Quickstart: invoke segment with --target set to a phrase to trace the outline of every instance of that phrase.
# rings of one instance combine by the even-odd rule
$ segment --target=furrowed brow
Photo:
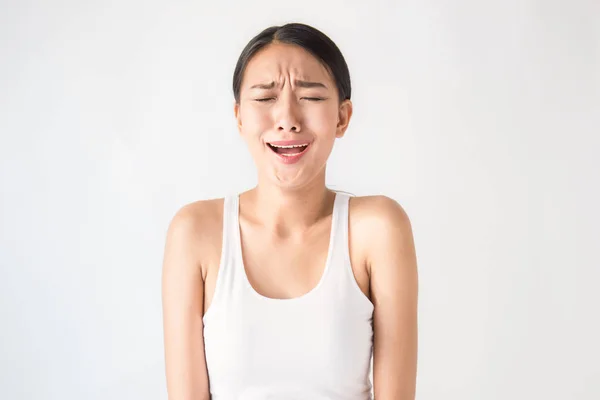
[[[296,86],[303,88],[327,88],[326,85],[320,82],[315,82],[299,80],[295,81]]]
[[[275,85],[275,82],[273,81],[269,83],[262,83],[256,84],[250,87],[250,89],[273,89]]]
[[[300,80],[294,80],[295,85],[301,88],[323,88],[327,89],[326,85],[320,82],[316,82]],[[262,89],[267,90],[275,88],[275,83],[276,82],[272,81],[268,83],[259,83],[251,86],[250,89]]]

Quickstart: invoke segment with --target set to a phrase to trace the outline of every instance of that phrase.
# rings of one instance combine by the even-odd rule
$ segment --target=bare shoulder
[[[395,218],[400,220],[396,222],[407,222],[408,217],[404,209],[396,200],[384,195],[373,195],[369,196],[358,196],[350,198],[353,209],[357,213],[373,218]]]
[[[196,201],[185,205],[178,210],[173,217],[170,224],[170,228],[180,229],[181,228],[188,229],[193,228],[197,228],[207,223],[209,224],[218,220],[217,215],[222,212],[223,204],[223,198],[219,199],[212,199]]]
[[[404,208],[395,200],[389,197],[382,195],[374,195],[372,196],[359,196],[351,198],[350,205],[350,218],[355,220],[355,222],[360,224],[362,228],[367,228],[379,230],[381,229],[398,231],[406,233],[411,230],[411,223],[408,215]]]
[[[215,199],[201,200],[191,203],[185,205],[178,210],[170,221],[167,233],[166,244],[167,248],[173,247],[180,251],[184,251],[188,256],[196,261],[197,266],[202,266],[203,257],[209,256],[216,251],[221,251],[215,247],[220,247],[222,227],[223,203],[223,198]]]
[[[223,210],[223,199],[211,199],[207,200],[201,200],[187,204],[180,208],[175,214],[170,222],[168,232],[168,236],[176,236],[182,239],[194,239],[207,234],[211,235],[211,231],[219,227],[220,220]]]
[[[363,243],[369,269],[371,268],[373,259],[382,252],[386,253],[391,250],[395,252],[402,248],[406,251],[412,251],[413,243],[413,236],[410,218],[405,210],[395,199],[382,195],[374,195],[372,196],[359,196],[351,198],[350,205],[350,223],[355,235],[360,236],[360,242]]]

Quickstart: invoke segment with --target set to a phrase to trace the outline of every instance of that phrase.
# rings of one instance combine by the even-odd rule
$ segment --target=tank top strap
[[[331,257],[329,261],[329,274],[335,276],[331,279],[338,284],[340,283],[340,278],[347,274],[345,269],[349,267],[348,229],[349,205],[349,195],[344,193],[336,192],[336,196],[333,209],[331,232]]]
[[[350,304],[358,310],[362,310],[367,314],[373,311],[373,306],[369,299],[362,292],[356,280],[352,266],[350,256],[349,226],[350,208],[350,198],[354,196],[349,194],[337,192],[334,210],[332,230],[332,252],[327,279],[327,292],[332,295],[342,299],[348,304]]]
[[[226,197],[224,201],[224,219],[223,223],[224,231],[223,242],[224,246],[223,257],[221,261],[221,266],[227,270],[226,275],[232,284],[240,284],[240,275],[242,272],[239,267],[243,265],[241,258],[241,249],[239,215],[239,194],[235,193]]]
[[[215,309],[221,308],[221,303],[229,301],[232,293],[235,293],[237,284],[239,284],[238,272],[236,271],[237,257],[237,253],[236,249],[237,243],[238,215],[238,194],[230,194],[224,197],[223,204],[222,229],[222,243],[220,260],[216,279],[214,292],[211,304],[204,317],[205,324],[210,316],[215,313]]]
[[[235,245],[235,232],[236,214],[235,216],[236,209],[237,197],[234,195],[228,195],[224,198],[223,211],[223,223],[222,227],[223,231],[222,240],[221,267],[229,260],[234,253]]]

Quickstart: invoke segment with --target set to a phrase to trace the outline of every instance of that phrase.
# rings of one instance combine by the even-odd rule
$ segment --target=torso
[[[222,233],[221,252],[211,252],[215,268],[206,263],[205,290],[207,299],[202,320],[205,356],[211,396],[216,400],[280,398],[298,399],[359,400],[371,399],[372,384],[368,376],[373,348],[373,305],[368,295],[368,279],[360,286],[356,276],[367,276],[366,261],[358,262],[363,269],[352,267],[349,233],[351,196],[331,193],[330,204],[324,206],[319,219],[303,233],[274,232],[254,219],[250,198],[244,207],[244,195],[227,196],[222,207],[220,199],[216,204],[225,209],[212,217],[223,216],[220,231],[211,231],[204,225],[205,238]],[[206,248],[206,239],[198,246]]]
[[[248,279],[255,291],[266,297],[273,298],[295,298],[307,293],[317,285],[324,271],[328,250],[331,227],[331,214],[324,218],[315,225],[311,232],[301,239],[278,239],[261,231],[251,217],[245,216],[242,210],[240,221],[244,265]],[[210,218],[202,217],[202,241],[198,255],[204,281],[204,313],[209,309],[215,290],[222,250],[223,214],[223,199],[213,199],[194,203],[192,207],[201,208],[197,214],[205,216],[210,215]],[[357,283],[361,291],[370,299],[370,284],[367,260],[367,249],[360,243],[366,243],[365,237],[369,232],[365,229],[359,229],[368,219],[370,196],[351,198],[349,205],[349,251],[352,270]]]
[[[351,197],[337,194],[333,211],[316,222],[301,238],[262,233],[259,224],[246,214],[241,196],[229,196],[225,199],[206,200],[186,205],[187,243],[193,244],[183,249],[188,267],[192,261],[202,278],[203,307],[202,322],[197,319],[199,313],[193,312],[197,323],[202,323],[203,351],[211,398],[216,400],[282,398],[294,399],[371,400],[373,388],[369,376],[369,362],[373,363],[371,372],[374,378],[390,375],[381,366],[391,362],[387,355],[394,351],[395,342],[385,342],[389,324],[383,326],[383,314],[393,312],[388,303],[382,302],[382,295],[388,298],[393,294],[382,292],[378,282],[389,277],[389,265],[393,263],[395,241],[403,245],[390,223],[398,209],[396,204],[383,196]],[[374,363],[375,352],[374,342],[379,344],[379,363]],[[395,236],[392,242],[388,241],[381,245],[381,239]],[[379,340],[375,341],[375,331],[379,331]]]

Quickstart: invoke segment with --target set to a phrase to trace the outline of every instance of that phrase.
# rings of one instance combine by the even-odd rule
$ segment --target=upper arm
[[[199,263],[198,251],[195,241],[197,237],[197,223],[190,210],[185,207],[175,215],[169,226],[164,252],[162,282],[163,321],[165,361],[168,396],[169,400],[209,399],[208,378],[204,351],[203,332],[203,308],[204,284]]]
[[[373,372],[375,399],[380,400],[414,400],[416,387],[417,353],[418,335],[417,320],[418,284],[417,265],[414,242],[410,220],[402,207],[393,200],[379,195],[374,201],[374,211],[370,223],[372,235],[368,245],[368,264],[371,274],[371,295],[374,306],[374,361]]]

